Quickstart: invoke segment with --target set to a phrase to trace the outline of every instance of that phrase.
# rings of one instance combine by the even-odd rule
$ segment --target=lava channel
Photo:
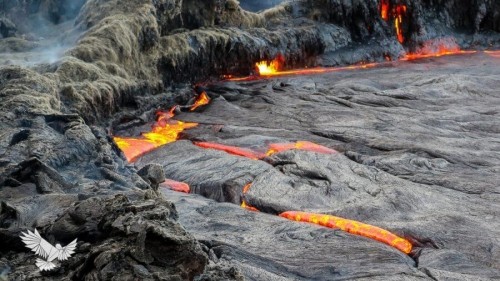
[[[384,243],[397,249],[406,254],[410,253],[413,246],[409,241],[381,228],[356,221],[328,215],[293,211],[288,211],[280,214],[279,216],[285,218],[296,221],[306,222],[316,224],[330,228],[337,228],[352,234],[365,237]]]

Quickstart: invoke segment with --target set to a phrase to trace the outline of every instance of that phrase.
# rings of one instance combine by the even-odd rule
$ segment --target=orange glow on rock
[[[200,147],[208,149],[212,149],[224,151],[230,154],[241,156],[256,160],[262,158],[262,155],[255,152],[249,149],[248,149],[232,146],[220,144],[207,142],[195,142],[194,144]]]
[[[175,180],[166,179],[165,182],[161,183],[160,186],[166,188],[170,189],[174,191],[186,193],[190,193],[190,186],[187,184],[183,182],[173,181]]]
[[[248,204],[242,196],[242,200],[241,207],[247,209],[247,210],[252,211],[258,212],[260,211],[256,208],[252,206],[248,205]],[[245,185],[242,191],[243,194],[247,193],[249,190],[252,184],[253,183],[249,183]]]
[[[359,222],[329,215],[309,213],[292,211],[288,211],[280,214],[279,216],[291,220],[312,223],[331,228],[337,228],[352,234],[366,237],[384,243],[397,249],[407,254],[411,252],[412,248],[412,245],[409,241],[381,228]]]
[[[272,155],[276,153],[288,150],[295,149],[309,151],[326,154],[332,154],[338,152],[334,150],[314,143],[306,141],[299,141],[295,143],[273,143],[269,145],[269,149],[266,154],[268,156]]]
[[[233,77],[226,80],[227,81],[236,81],[234,82],[243,81],[250,81],[262,78],[277,77],[285,76],[302,75],[308,75],[321,74],[335,72],[350,70],[366,69],[375,67],[381,64],[376,63],[362,63],[362,64],[346,66],[344,67],[319,67],[309,68],[290,70],[279,71],[269,74],[258,76],[237,77]]]
[[[461,50],[459,46],[455,43],[439,43],[436,45],[432,44],[432,42],[426,42],[422,48],[415,53],[409,53],[403,58],[400,60],[408,61],[426,58],[446,56],[453,55],[468,54],[472,54],[477,52],[475,51],[467,51]]]
[[[379,4],[381,18],[386,21],[393,20],[396,32],[397,38],[400,43],[404,43],[405,39],[403,33],[403,20],[406,15],[407,10],[407,6],[402,4],[395,5],[391,10],[391,5],[388,0],[381,0],[380,5]]]
[[[133,162],[140,156],[155,149],[160,146],[176,141],[178,138],[180,133],[187,129],[195,127],[199,124],[195,123],[187,123],[171,119],[174,115],[175,106],[170,111],[157,113],[157,119],[150,132],[144,133],[138,138],[114,137],[114,140],[117,145],[124,153],[128,162]]]
[[[197,99],[193,105],[190,109],[190,111],[193,111],[197,109],[198,107],[209,104],[210,100],[210,99],[206,92],[204,90],[198,97]]]
[[[243,193],[244,194],[248,192],[252,184],[253,183],[247,183],[249,184],[245,185],[242,191]]]
[[[259,210],[257,208],[247,205],[247,203],[243,200],[241,204],[241,207],[246,209],[250,211],[259,212]]]
[[[500,51],[496,50],[498,51],[483,51],[487,54],[491,56],[496,58],[500,58]]]

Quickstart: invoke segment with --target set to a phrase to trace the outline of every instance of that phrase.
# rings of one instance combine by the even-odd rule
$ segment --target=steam
[[[248,11],[256,12],[273,7],[279,4],[285,0],[240,0],[240,6],[244,9]]]
[[[10,7],[0,7],[0,14],[4,14],[10,21],[14,23],[16,29],[14,35],[8,38],[0,39],[0,65],[19,65],[28,67],[43,64],[51,64],[56,62],[64,55],[65,51],[74,46],[79,34],[74,27],[74,20],[86,0],[70,0],[54,1],[43,0],[29,4],[22,4],[20,0]]]

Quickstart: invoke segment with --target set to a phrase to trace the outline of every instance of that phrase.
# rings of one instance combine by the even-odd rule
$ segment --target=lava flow
[[[331,228],[336,228],[357,235],[367,237],[386,244],[395,248],[407,254],[411,252],[412,248],[412,245],[409,241],[381,228],[356,221],[328,215],[309,213],[292,211],[288,211],[280,214],[279,216],[292,220],[312,223]]]
[[[400,60],[407,61],[421,59],[435,57],[447,56],[452,55],[459,55],[472,54],[478,51],[465,51],[460,49],[460,47],[456,43],[452,42],[433,44],[433,42],[425,42],[422,47],[417,52],[408,54]]]
[[[170,119],[174,116],[175,106],[169,112],[157,112],[157,120],[153,126],[151,131],[146,133],[142,133],[140,138],[114,137],[114,140],[117,145],[123,152],[126,158],[129,162],[133,162],[140,156],[155,149],[160,146],[176,141],[178,138],[180,133],[187,129],[195,127],[199,124],[195,123],[188,123]]]
[[[210,98],[204,90],[198,97],[194,104],[191,106],[190,111],[195,111],[198,107],[209,104],[210,100]]]
[[[262,74],[259,71],[258,76],[237,77],[227,76],[224,77],[232,77],[225,80],[237,82],[240,81],[249,81],[258,79],[263,77],[265,78],[279,76],[304,75],[310,75],[327,73],[334,72],[350,70],[365,69],[381,65],[378,63],[365,63],[367,64],[362,63],[362,64],[346,66],[344,67],[318,67],[301,69],[287,70],[269,72],[267,71]]]
[[[496,58],[500,58],[500,51],[483,51],[487,54],[491,56]]]
[[[398,41],[402,44],[405,40],[403,33],[403,26],[402,28],[403,21],[403,17],[406,13],[407,7],[404,5],[397,5],[394,9],[394,17],[395,15],[394,23],[396,31]]]
[[[406,15],[407,9],[407,5],[401,4],[395,5],[391,10],[391,5],[388,0],[381,0],[379,8],[380,10],[381,18],[386,21],[388,21],[392,18],[394,22],[394,26],[396,31],[397,38],[400,43],[404,43],[405,40],[403,32],[403,20]]]
[[[162,183],[159,185],[174,191],[186,193],[190,193],[190,186],[187,184],[183,182],[174,181],[174,180],[167,179]]]
[[[338,152],[334,150],[311,142],[305,141],[298,141],[294,143],[271,143],[266,153],[260,153],[250,149],[227,145],[215,143],[207,142],[195,142],[194,144],[200,147],[207,149],[213,149],[223,151],[230,154],[244,157],[255,160],[259,160],[277,153],[288,150],[292,150],[292,149],[308,151],[326,154],[332,154]]]
[[[274,70],[272,71],[266,70],[261,74],[244,77],[234,77],[230,75],[224,75],[226,81],[242,82],[268,78],[275,77],[299,75],[311,75],[353,70],[357,70],[394,65],[390,58],[387,62],[371,63],[362,63],[355,65],[340,67],[319,67],[288,70]],[[426,46],[425,45],[415,53],[408,53],[403,57],[398,60],[403,61],[409,61],[428,58],[457,55],[464,55],[477,53],[477,51],[467,50],[461,50],[457,45],[437,44],[437,46],[431,48]],[[485,51],[483,52],[493,57],[500,57],[500,51]],[[263,62],[258,62],[259,65],[264,64]],[[272,64],[271,60],[268,64]]]
[[[249,149],[226,145],[216,143],[204,142],[195,142],[194,144],[200,147],[207,149],[213,149],[227,152],[228,153],[234,155],[241,156],[256,160],[262,158],[262,155]]]

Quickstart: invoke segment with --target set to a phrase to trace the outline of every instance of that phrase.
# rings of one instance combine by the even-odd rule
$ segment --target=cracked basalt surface
[[[195,94],[185,83],[198,82],[224,74],[248,74],[256,61],[284,54],[288,67],[322,64],[335,65],[395,58],[431,39],[453,36],[460,46],[473,49],[498,46],[498,4],[493,1],[476,1],[471,9],[463,9],[465,1],[408,1],[413,24],[404,28],[408,39],[404,46],[396,41],[393,27],[379,17],[378,1],[295,1],[258,13],[243,11],[235,1],[151,0],[116,1],[92,0],[84,1],[44,0],[40,1],[0,1],[0,52],[0,223],[0,276],[15,279],[87,280],[140,278],[153,280],[200,279],[263,279],[422,278],[498,278],[498,213],[498,59],[479,54],[471,57],[403,64],[394,67],[311,77],[285,78],[239,84],[227,83],[205,85],[213,99],[210,105],[195,113],[177,115],[179,119],[196,121],[203,125],[185,134],[185,140],[165,146],[139,160],[136,165],[127,163],[112,141],[111,133],[138,133],[152,121],[155,110],[186,103]],[[413,239],[417,251],[408,257],[381,243],[327,229],[281,220],[272,213],[296,209],[330,213],[372,223]],[[75,257],[50,274],[37,273],[33,256],[20,244],[19,232],[35,228],[51,242],[68,242],[78,237],[81,242]],[[288,151],[257,161],[195,147],[189,140],[213,141],[265,151],[266,143],[299,140],[313,141],[340,151],[330,156],[306,152]],[[269,214],[249,213],[239,207],[196,197],[185,197],[157,191],[162,174],[155,165],[138,172],[140,168],[151,163],[162,165],[166,178],[187,181],[195,192],[218,201],[241,203],[243,185],[254,182],[244,199]],[[245,230],[239,217],[253,222]],[[111,275],[119,268],[122,275]],[[178,213],[171,201],[180,206]]]

